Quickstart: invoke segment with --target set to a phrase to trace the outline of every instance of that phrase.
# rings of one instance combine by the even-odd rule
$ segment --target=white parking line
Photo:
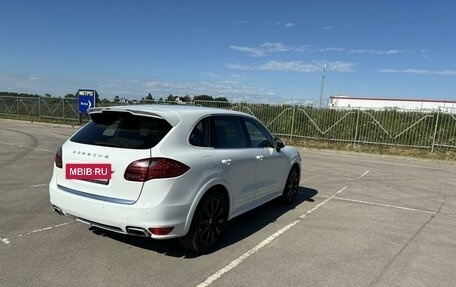
[[[11,243],[13,239],[19,238],[42,232],[54,229],[67,225],[71,224],[73,222],[67,222],[59,224],[52,226],[46,227],[34,230],[33,231],[22,234],[17,235],[10,238],[4,238],[0,237],[0,241],[5,244],[9,244]]]
[[[297,224],[301,220],[297,220],[279,230],[261,242],[253,248],[248,251],[236,259],[232,261],[227,265],[212,275],[208,277],[205,281],[197,285],[197,287],[205,287],[210,286],[213,282],[217,280],[223,275],[233,269],[241,263],[246,259],[257,252],[262,248],[270,243],[279,236]]]
[[[14,146],[23,148],[30,149],[34,150],[48,152],[53,153],[56,151],[52,151],[50,150],[37,148],[24,146],[23,144],[14,144],[10,143],[0,142],[0,144],[11,146]]]
[[[363,177],[369,173],[371,171],[369,170],[368,170],[360,176],[358,177],[359,179]]]
[[[39,187],[46,186],[50,185],[47,183],[45,184],[39,184],[33,185],[30,187]]]
[[[205,281],[197,285],[197,287],[205,287],[210,286],[213,282],[217,280],[225,274],[236,267],[240,264],[246,259],[252,255],[256,253],[261,249],[270,243],[275,239],[290,229],[298,223],[303,219],[327,203],[339,194],[348,188],[348,186],[345,186],[330,197],[326,198],[325,200],[318,204],[314,207],[306,212],[305,214],[301,215],[299,219],[287,225],[268,237],[264,240],[251,249],[246,252],[212,275],[208,277]]]
[[[334,198],[339,194],[348,188],[348,186],[345,186],[345,187],[341,189],[331,196],[326,198],[325,200],[318,204],[316,206],[309,210],[304,214],[300,216],[300,218],[304,218],[309,215],[316,210],[327,203],[328,202]]]
[[[437,212],[429,210],[413,208],[406,207],[394,205],[380,203],[372,202],[361,200],[352,199],[340,197],[336,197],[338,196],[332,198],[343,201],[359,203],[364,204],[377,206],[391,208],[404,210],[409,211],[414,211],[427,213],[435,215]],[[329,196],[322,195],[318,195],[318,197],[330,198],[329,197]],[[447,215],[453,216],[455,216],[451,214]]]

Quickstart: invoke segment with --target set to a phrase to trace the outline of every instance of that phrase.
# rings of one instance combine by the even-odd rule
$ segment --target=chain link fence
[[[244,112],[255,116],[267,126],[277,136],[299,139],[341,142],[356,144],[368,144],[419,148],[428,149],[432,152],[436,149],[456,149],[456,111],[377,110],[369,109],[351,109],[341,110],[295,105],[278,105],[222,102],[216,101],[194,101],[191,105],[221,108]],[[40,97],[32,98],[0,97],[0,116],[10,118],[32,120],[45,120],[66,123],[76,123],[89,120],[86,115],[79,116],[77,98],[54,98]],[[140,103],[157,104],[179,104],[175,102],[149,101],[144,101]],[[99,102],[96,106],[109,106],[115,104],[108,102]],[[124,104],[120,102],[116,105]]]

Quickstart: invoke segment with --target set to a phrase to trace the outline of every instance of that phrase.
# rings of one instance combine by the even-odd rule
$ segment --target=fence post
[[[431,154],[433,154],[435,145],[436,138],[438,126],[439,120],[439,116],[441,112],[442,111],[437,111],[437,116],[436,123],[435,125],[433,138],[431,150]]]
[[[62,101],[63,107],[63,121],[65,124],[65,99],[64,98],[62,99],[63,103]]]
[[[296,108],[296,104],[294,104],[293,107],[292,119],[291,126],[290,137],[290,141],[294,140],[293,139],[294,124],[295,120]]]
[[[42,119],[41,114],[41,96],[38,96],[38,102],[39,100],[38,105],[39,119],[40,120]]]
[[[360,109],[358,109],[357,116],[355,131],[354,144],[353,142],[354,146],[355,146],[357,142],[358,130],[359,125]]]
[[[16,99],[17,111],[17,119],[20,119],[20,108],[19,104],[20,102],[19,98]]]

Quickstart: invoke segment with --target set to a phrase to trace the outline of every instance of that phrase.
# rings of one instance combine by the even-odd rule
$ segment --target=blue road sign
[[[79,89],[78,92],[78,102],[79,112],[82,113],[86,113],[87,109],[95,107],[95,94],[96,94],[95,90],[85,90]]]

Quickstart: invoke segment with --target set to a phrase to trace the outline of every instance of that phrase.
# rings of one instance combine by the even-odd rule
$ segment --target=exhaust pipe
[[[65,216],[65,215],[59,207],[53,205],[53,210],[60,215]]]
[[[126,230],[129,235],[144,237],[150,237],[150,234],[146,229],[138,227],[127,227]]]

